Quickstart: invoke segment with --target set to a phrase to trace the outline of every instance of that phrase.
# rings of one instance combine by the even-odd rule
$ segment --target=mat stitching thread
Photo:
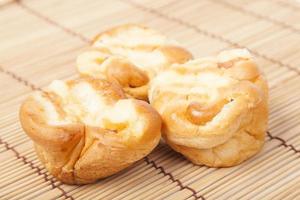
[[[21,159],[22,161],[25,165],[29,165],[30,168],[34,170],[37,170],[38,175],[42,175],[45,181],[47,182],[49,181],[52,188],[52,189],[56,188],[60,190],[61,191],[63,196],[67,199],[69,198],[73,200],[75,199],[70,195],[68,195],[66,191],[65,191],[60,187],[59,186],[61,185],[55,185],[55,183],[54,178],[49,178],[46,172],[42,173],[41,171],[44,169],[37,167],[39,166],[34,166],[34,164],[32,161],[28,161],[26,157],[21,155],[20,154],[15,148],[10,146],[7,142],[3,141],[0,137],[0,144],[3,144],[6,149],[7,150],[11,150],[15,155],[17,159]]]
[[[37,87],[33,84],[26,80],[14,73],[4,69],[1,65],[0,68],[0,72],[1,72],[11,77],[24,85],[29,87],[33,90],[42,90],[38,87]]]
[[[52,25],[59,28],[64,31],[70,34],[75,37],[79,38],[82,41],[86,43],[91,43],[91,40],[87,38],[81,34],[78,33],[56,22],[45,16],[33,9],[26,5],[27,4],[21,3],[23,2],[19,0],[15,2],[18,4],[18,5],[29,13],[30,13],[37,17],[42,19]]]
[[[219,35],[210,32],[199,28],[198,26],[194,25],[172,16],[166,15],[154,9],[146,7],[132,1],[128,0],[119,0],[121,1],[131,5],[139,9],[153,14],[162,18],[166,19],[170,21],[176,22],[181,25],[186,27],[192,29],[198,33],[218,40],[229,44],[233,46],[233,47],[242,48],[246,48],[253,54],[260,57],[265,59],[280,66],[285,67],[295,72],[299,75],[300,75],[300,69],[298,69],[288,64],[286,64],[281,61],[269,57],[254,50],[250,49],[245,46],[238,44],[240,43],[234,42]]]
[[[245,13],[258,19],[262,19],[268,21],[272,23],[283,27],[291,30],[294,32],[299,34],[300,33],[300,29],[294,27],[282,21],[277,20],[272,18],[265,15],[259,14],[250,10],[248,10],[243,7],[236,5],[233,4],[226,1],[220,0],[208,0],[217,4],[224,5],[222,6],[228,7],[235,10],[239,11],[243,13]]]
[[[3,4],[0,4],[0,9],[1,9],[9,5],[11,5],[17,2],[15,1],[10,1]]]
[[[298,11],[300,10],[300,7],[294,5],[289,3],[286,1],[276,1],[274,2],[282,6],[283,7],[292,9]]]
[[[275,139],[273,140],[277,140],[281,142],[280,146],[285,146],[283,147],[289,148],[296,153],[300,153],[300,148],[299,150],[295,148],[296,147],[291,144],[287,144],[287,141],[282,138],[278,137],[279,136],[274,136],[268,131],[267,130],[267,135],[271,140]]]
[[[147,164],[152,166],[156,169],[160,170],[161,172],[164,176],[168,176],[171,181],[175,183],[177,183],[177,184],[180,188],[180,190],[182,190],[186,189],[192,192],[193,193],[192,196],[196,199],[200,199],[205,200],[205,198],[204,197],[200,195],[201,196],[197,196],[197,191],[192,188],[188,186],[184,186],[182,182],[178,179],[175,179],[173,175],[171,173],[167,172],[166,171],[163,166],[159,166],[154,162],[156,161],[151,160],[147,157],[144,158],[144,159]]]

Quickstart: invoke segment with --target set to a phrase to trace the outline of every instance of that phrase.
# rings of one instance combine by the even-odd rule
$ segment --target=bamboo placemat
[[[28,0],[20,1],[0,0],[0,199],[207,199],[300,199],[300,3],[296,0],[188,0],[182,1],[166,0],[162,1],[146,0],[141,1],[123,0],[110,1],[82,0],[70,0],[66,1],[56,0]],[[70,186],[60,183],[47,172],[37,159],[32,147],[32,143],[21,129],[18,119],[18,111],[20,103],[29,93],[46,85],[53,79],[66,79],[76,75],[74,64],[76,55],[89,45],[90,40],[99,32],[115,25],[129,22],[142,23],[158,30],[179,41],[193,52],[196,57],[210,55],[227,48],[238,47],[248,48],[257,59],[269,82],[270,88],[270,122],[264,149],[259,155],[238,166],[224,169],[215,169],[202,166],[195,166],[163,144],[147,157],[121,173],[89,185],[81,186]]]

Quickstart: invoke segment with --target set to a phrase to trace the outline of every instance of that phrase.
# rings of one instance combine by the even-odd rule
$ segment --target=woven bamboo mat
[[[162,1],[146,0],[141,1],[123,0],[114,1],[78,0],[26,0],[20,1],[0,0],[0,199],[150,199],[300,199],[300,3],[296,0],[188,0],[182,1],[166,0]],[[47,172],[37,159],[32,147],[32,143],[21,129],[18,120],[18,110],[21,101],[31,92],[45,86],[53,79],[64,79],[76,76],[75,65],[76,55],[89,45],[90,39],[99,32],[111,26],[129,22],[142,23],[159,30],[180,42],[194,53],[195,57],[213,54],[223,49],[235,47],[246,47],[255,55],[269,82],[270,88],[270,122],[265,147],[261,153],[239,166],[223,169],[216,169],[193,165],[162,144],[150,155],[123,172],[90,185],[80,186],[70,186],[60,183]]]

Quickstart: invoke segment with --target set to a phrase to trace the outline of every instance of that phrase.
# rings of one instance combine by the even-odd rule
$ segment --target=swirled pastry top
[[[149,92],[149,100],[152,106],[158,110],[162,117],[165,125],[163,134],[169,144],[176,150],[182,153],[197,164],[201,163],[211,166],[231,166],[241,162],[258,151],[262,145],[267,123],[268,110],[267,106],[268,92],[267,84],[248,51],[244,49],[236,49],[222,52],[218,56],[198,59],[182,64],[175,65],[156,76],[152,81]],[[195,153],[192,157],[189,152]]]
[[[142,101],[131,99],[126,99],[122,89],[117,85],[104,80],[85,77],[68,81],[53,81],[44,92],[36,92],[23,103],[20,112],[21,123],[25,131],[34,141],[39,155],[49,171],[55,176],[64,182],[69,183],[85,183],[94,181],[117,172],[146,155],[156,146],[160,138],[160,117],[154,109],[148,104]]]
[[[140,25],[129,24],[113,28],[98,35],[95,39],[93,45],[93,49],[78,56],[77,63],[78,69],[81,74],[91,75],[98,77],[104,77],[115,80],[120,83],[131,96],[137,97],[142,96],[142,100],[146,98],[147,88],[145,88],[150,80],[161,70],[169,66],[174,63],[183,63],[192,58],[192,55],[186,50],[178,45],[176,41],[170,39],[156,31]]]
[[[51,125],[62,125],[72,123],[83,123],[89,126],[97,126],[105,128],[106,122],[126,123],[131,124],[142,129],[144,120],[138,121],[142,124],[136,123],[129,123],[136,121],[139,117],[133,100],[126,99],[121,89],[104,81],[99,81],[87,78],[85,79],[66,81],[68,82],[57,80],[53,81],[48,87],[45,93],[36,92],[33,96],[34,100],[38,102],[44,109],[45,120]],[[142,133],[142,130],[139,130],[135,133]]]

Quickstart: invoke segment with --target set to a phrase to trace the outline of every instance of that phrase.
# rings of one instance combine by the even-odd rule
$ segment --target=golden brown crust
[[[203,164],[214,167],[227,167],[239,164],[255,154],[260,150],[264,143],[264,137],[267,126],[268,114],[268,87],[266,81],[259,71],[251,56],[246,50],[237,49],[222,52],[216,57],[207,58],[195,60],[181,65],[177,65],[163,72],[152,80],[149,92],[149,99],[152,106],[158,110],[162,117],[164,123],[163,130],[163,136],[168,144],[175,150],[183,154],[195,164]]]
[[[82,74],[97,77],[104,77],[111,81],[114,81],[120,84],[124,89],[128,95],[141,100],[147,100],[148,85],[150,80],[161,70],[168,67],[172,64],[177,63],[183,63],[191,59],[192,57],[191,53],[181,47],[174,41],[168,39],[163,35],[153,30],[143,26],[134,24],[127,24],[118,26],[103,32],[96,36],[93,42],[92,49],[78,56],[77,63],[78,71]]]
[[[37,92],[25,100],[20,109],[20,119],[23,129],[34,142],[36,151],[41,161],[54,176],[63,182],[70,184],[83,184],[93,182],[100,178],[109,176],[131,165],[131,164],[149,154],[158,143],[160,139],[160,134],[161,120],[159,114],[148,104],[142,101],[131,99],[126,99],[122,90],[118,85],[104,80],[85,77],[84,78],[63,82],[61,81],[51,84],[47,92]],[[46,96],[49,92],[53,95],[57,95],[58,100],[54,101]],[[56,107],[62,109],[64,113],[58,111]],[[96,111],[86,110],[91,107]]]

